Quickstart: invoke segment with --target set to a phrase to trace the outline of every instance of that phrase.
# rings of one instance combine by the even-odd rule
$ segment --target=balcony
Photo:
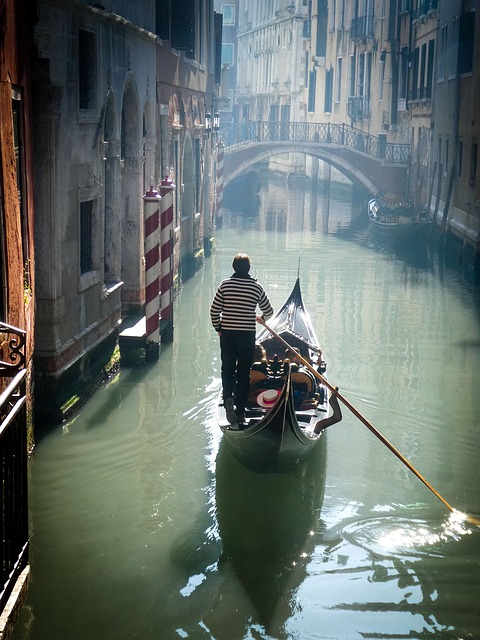
[[[369,16],[363,16],[352,19],[350,36],[352,40],[356,41],[360,41],[369,40],[374,38],[374,16],[373,15]]]
[[[413,19],[419,19],[423,16],[425,16],[429,13],[437,10],[438,0],[419,0],[413,12]]]
[[[364,118],[370,117],[370,98],[367,96],[352,96],[348,98],[348,116],[354,120]]]

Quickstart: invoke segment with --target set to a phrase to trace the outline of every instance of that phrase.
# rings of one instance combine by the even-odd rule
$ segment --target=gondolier
[[[262,285],[250,275],[251,261],[246,253],[238,253],[233,259],[232,265],[234,272],[232,276],[222,281],[215,294],[210,309],[211,323],[220,336],[221,359],[222,365],[221,369],[223,400],[228,421],[231,425],[243,421],[249,393],[249,374],[254,356],[257,315],[257,307],[261,310],[263,319],[268,320],[273,314],[273,308]]]
[[[261,472],[288,473],[306,460],[310,453],[319,443],[326,428],[340,421],[342,416],[336,397],[328,392],[325,369],[319,342],[302,299],[299,277],[286,301],[267,324],[259,317],[256,321],[263,325],[256,339],[263,349],[263,356],[266,366],[260,369],[253,363],[250,375],[250,391],[245,410],[245,421],[239,425],[230,424],[220,392],[217,407],[217,420],[227,443],[237,460],[252,471]],[[284,354],[287,347],[290,358],[281,360],[278,354]],[[297,357],[298,363],[290,362]]]

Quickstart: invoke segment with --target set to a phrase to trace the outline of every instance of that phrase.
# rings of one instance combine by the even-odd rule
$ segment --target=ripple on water
[[[463,537],[472,533],[472,529],[468,526],[464,514],[453,512],[444,520],[430,520],[418,518],[407,518],[389,515],[357,520],[347,525],[342,529],[341,534],[348,542],[378,555],[417,556],[425,555],[429,557],[433,554],[443,555],[445,544],[458,541]]]

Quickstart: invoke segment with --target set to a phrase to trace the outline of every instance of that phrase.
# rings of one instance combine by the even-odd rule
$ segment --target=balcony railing
[[[20,575],[28,561],[28,519],[27,472],[26,387],[26,371],[23,367],[25,363],[25,332],[0,322],[0,377],[14,376],[0,396],[0,425],[1,489],[2,493],[1,510],[0,564],[1,568],[0,605],[1,614]]]
[[[348,114],[350,118],[354,119],[370,117],[370,98],[367,96],[353,96],[348,98]]]
[[[366,16],[362,16],[352,19],[350,35],[351,39],[356,40],[360,40],[373,39],[374,35],[374,15],[367,15]]]
[[[438,0],[419,0],[416,5],[414,12],[413,18],[418,20],[421,16],[426,15],[430,12],[436,10],[438,5]]]

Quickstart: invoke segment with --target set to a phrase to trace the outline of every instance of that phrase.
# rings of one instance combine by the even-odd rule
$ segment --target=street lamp
[[[212,116],[210,112],[206,112],[205,115],[205,133],[208,138],[212,130]]]
[[[209,138],[212,131],[216,134],[218,132],[220,125],[220,115],[218,111],[219,110],[215,110],[213,114],[213,119],[210,111],[205,113],[205,138]]]
[[[215,133],[217,133],[220,127],[220,115],[217,109],[214,113],[213,116],[213,129]]]

